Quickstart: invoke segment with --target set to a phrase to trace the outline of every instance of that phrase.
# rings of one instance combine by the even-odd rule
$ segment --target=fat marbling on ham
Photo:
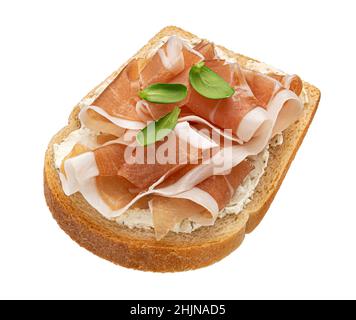
[[[91,105],[84,106],[79,113],[80,123],[98,134],[97,145],[93,147],[78,143],[64,159],[59,173],[64,192],[69,195],[79,191],[88,203],[109,219],[114,219],[133,208],[149,209],[152,215],[156,238],[160,239],[186,218],[203,225],[213,225],[220,211],[228,204],[236,189],[253,168],[249,157],[256,155],[264,149],[274,135],[281,132],[298,119],[302,112],[303,105],[299,97],[302,87],[300,77],[293,75],[264,74],[243,68],[236,62],[226,61],[218,56],[214,45],[204,40],[194,46],[173,35],[147,59],[132,59]],[[201,60],[234,88],[234,94],[228,98],[215,100],[202,97],[189,83],[189,69]],[[138,146],[135,135],[151,121],[156,120],[172,111],[177,105],[182,110],[176,127],[165,139],[147,147]],[[173,104],[150,103],[139,98],[138,92],[153,83],[182,83],[188,88],[188,95],[183,101]],[[165,163],[149,162],[149,151],[154,159],[172,151],[174,155]],[[129,150],[134,150],[134,159],[140,151],[142,156],[141,162],[128,162],[126,157]]]

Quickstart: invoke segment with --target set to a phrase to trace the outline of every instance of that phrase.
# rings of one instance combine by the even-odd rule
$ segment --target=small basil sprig
[[[153,103],[164,104],[175,103],[181,101],[185,99],[187,95],[187,88],[185,85],[181,84],[155,83],[157,84],[150,85],[139,93],[140,98],[148,101]]]
[[[138,133],[136,137],[137,142],[142,146],[146,146],[152,144],[153,144],[157,141],[161,140],[171,132],[175,127],[181,110],[179,107],[175,107],[172,111],[158,120],[152,122]]]
[[[190,82],[193,88],[201,95],[207,98],[212,99],[221,99],[231,97],[234,93],[234,89],[221,77],[209,68],[203,64],[205,62],[200,62],[191,68],[189,75]]]

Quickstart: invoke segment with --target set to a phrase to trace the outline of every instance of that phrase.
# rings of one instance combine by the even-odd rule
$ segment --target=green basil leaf
[[[175,107],[172,111],[158,120],[152,122],[146,127],[139,132],[136,137],[137,142],[142,146],[146,146],[152,144],[153,144],[157,141],[161,140],[171,132],[175,127],[181,110],[179,107]]]
[[[151,85],[138,93],[141,98],[148,101],[154,103],[164,104],[175,103],[181,101],[185,99],[187,95],[187,88],[185,85],[181,84],[158,83]]]
[[[231,97],[234,93],[234,89],[221,77],[209,68],[203,64],[205,62],[200,62],[192,67],[190,71],[189,76],[190,82],[193,88],[201,95],[207,98],[212,99],[221,99]]]

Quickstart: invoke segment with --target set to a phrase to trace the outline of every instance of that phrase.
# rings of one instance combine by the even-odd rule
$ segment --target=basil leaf
[[[207,98],[212,99],[220,99],[227,98],[233,95],[234,89],[221,77],[209,68],[204,65],[204,62],[200,62],[192,67],[190,71],[189,76],[190,82],[193,88],[201,95]]]
[[[152,85],[139,92],[139,97],[150,102],[155,103],[164,104],[175,103],[181,101],[185,99],[187,95],[187,88],[184,84],[180,84],[157,83]]]
[[[146,127],[139,132],[136,137],[137,142],[142,146],[146,146],[152,144],[153,144],[157,141],[161,140],[171,132],[175,127],[181,110],[179,107],[175,107],[172,111],[158,120],[152,122]]]

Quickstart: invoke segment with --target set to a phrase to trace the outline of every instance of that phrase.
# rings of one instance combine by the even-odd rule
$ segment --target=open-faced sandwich
[[[87,95],[73,110],[67,126],[54,136],[49,145],[45,160],[44,182],[46,200],[53,215],[63,230],[82,246],[103,258],[127,267],[145,270],[167,272],[195,269],[218,261],[238,247],[246,234],[256,227],[268,209],[311,122],[320,98],[320,90],[302,81],[297,75],[290,75],[264,64],[230,51],[175,27],[166,27],[131,59]]]

